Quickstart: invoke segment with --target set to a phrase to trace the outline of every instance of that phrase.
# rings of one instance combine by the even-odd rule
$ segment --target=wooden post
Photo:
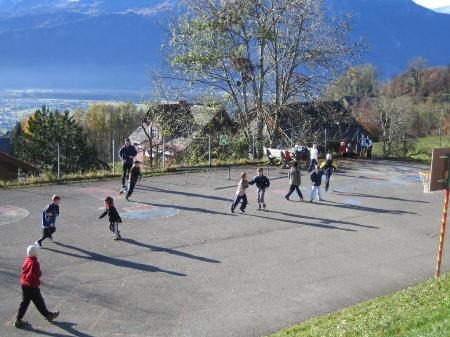
[[[438,248],[435,277],[439,278],[441,273],[441,269],[442,255],[445,237],[446,226],[448,207],[449,199],[449,195],[450,189],[447,187],[445,191],[445,195],[443,212],[441,224],[440,236]]]

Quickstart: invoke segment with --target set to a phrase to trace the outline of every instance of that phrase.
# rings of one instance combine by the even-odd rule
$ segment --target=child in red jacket
[[[27,323],[22,320],[31,301],[33,302],[40,313],[49,321],[54,320],[59,314],[59,312],[52,312],[48,311],[40,291],[40,278],[41,276],[40,265],[37,259],[38,251],[39,248],[35,245],[32,245],[27,248],[27,256],[22,265],[22,271],[20,279],[22,288],[22,298],[15,323],[15,327],[20,328],[27,324]]]

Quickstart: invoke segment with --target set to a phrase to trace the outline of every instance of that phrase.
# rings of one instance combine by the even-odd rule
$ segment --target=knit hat
[[[35,245],[30,245],[29,247],[28,245],[27,252],[27,256],[32,257],[37,257],[38,253],[39,247]]]

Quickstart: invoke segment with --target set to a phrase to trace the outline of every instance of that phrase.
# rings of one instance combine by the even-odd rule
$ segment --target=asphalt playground
[[[417,172],[425,167],[418,164],[358,161],[338,163],[338,171],[332,178],[330,191],[323,194],[325,201],[312,204],[298,201],[297,195],[287,202],[283,197],[288,187],[287,170],[271,168],[269,172],[272,184],[266,195],[268,211],[256,211],[256,187],[250,187],[247,214],[231,214],[229,210],[241,169],[232,169],[230,181],[227,170],[144,178],[128,203],[118,194],[119,184],[117,180],[5,190],[0,191],[0,336],[157,337],[260,337],[315,316],[335,311],[363,301],[413,285],[433,275],[444,193],[425,194]],[[40,213],[54,193],[62,196],[54,242],[44,241],[39,257],[43,274],[41,290],[50,310],[60,310],[60,316],[54,324],[44,321],[32,304],[24,318],[30,323],[26,330],[15,329],[13,324],[20,297],[19,274],[27,246],[40,237]],[[106,219],[99,220],[104,197],[113,196],[125,222],[120,229],[124,240],[115,242]],[[450,270],[450,247],[445,245],[443,271]],[[303,176],[301,189],[306,198],[310,190],[309,178]],[[252,177],[255,168],[247,168]]]

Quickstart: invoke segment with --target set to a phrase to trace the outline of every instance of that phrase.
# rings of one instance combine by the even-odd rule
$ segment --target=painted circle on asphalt
[[[123,212],[120,213],[123,218],[130,219],[137,219],[141,220],[150,219],[170,217],[177,215],[180,211],[178,209],[170,206],[171,205],[163,206],[141,205],[137,206],[123,207]]]
[[[23,219],[29,215],[29,212],[25,209],[10,205],[0,205],[0,226],[6,225],[12,223],[17,222]]]

